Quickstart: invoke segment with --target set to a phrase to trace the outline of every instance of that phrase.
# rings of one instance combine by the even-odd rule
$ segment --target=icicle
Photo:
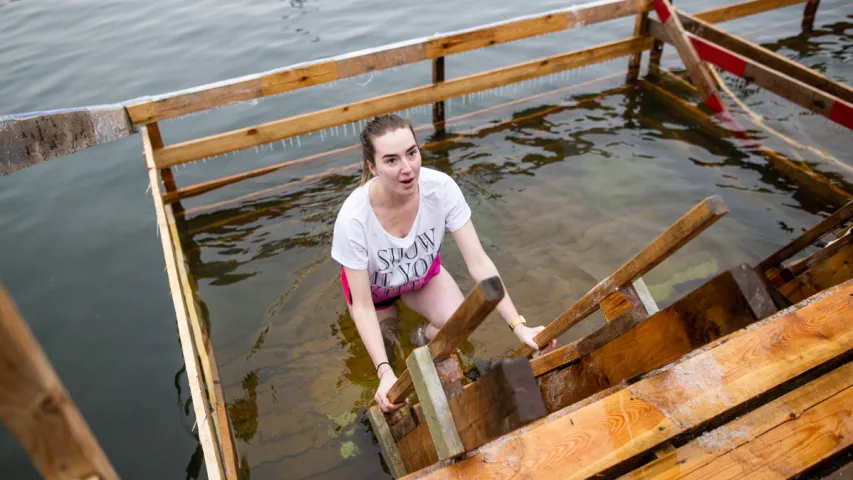
[[[300,148],[301,148],[301,141],[299,136],[295,137],[297,138],[297,147]]]
[[[291,136],[289,139],[289,143],[290,147],[293,147],[293,139]]]

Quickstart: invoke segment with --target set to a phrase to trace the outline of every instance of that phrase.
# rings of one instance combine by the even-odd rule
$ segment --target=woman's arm
[[[401,408],[404,404],[392,404],[386,395],[397,379],[388,361],[387,352],[386,352],[376,311],[372,301],[367,270],[354,270],[344,267],[352,298],[352,316],[360,336],[375,367],[385,362],[385,364],[380,366],[377,372],[380,380],[380,384],[375,395],[375,400],[383,411],[390,412]]]
[[[497,269],[482,247],[472,222],[470,218],[462,227],[451,233],[461,253],[472,278],[477,282],[493,276],[499,276]],[[512,330],[520,340],[535,350],[539,350],[539,347],[533,339],[540,331],[544,330],[544,326],[530,328],[520,323]],[[497,309],[508,325],[517,320],[519,315],[506,289],[504,299],[497,305]],[[557,343],[553,340],[546,351],[554,347]]]

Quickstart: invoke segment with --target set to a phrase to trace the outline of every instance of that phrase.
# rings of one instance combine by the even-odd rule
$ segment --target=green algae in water
[[[705,279],[719,272],[719,266],[716,260],[712,258],[677,273],[663,283],[651,285],[647,285],[653,298],[659,301],[665,300],[675,293],[675,286],[686,282]]]

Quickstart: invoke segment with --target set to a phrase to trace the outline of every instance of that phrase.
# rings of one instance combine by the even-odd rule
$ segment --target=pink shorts
[[[402,287],[403,293],[415,292],[420,290],[434,277],[440,272],[441,264],[440,254],[437,254],[432,264],[424,277],[407,284]],[[388,308],[394,304],[399,300],[400,295],[379,298],[375,295],[372,295],[375,309],[380,310]],[[348,305],[352,305],[351,293],[345,272],[344,267],[341,267],[341,282],[343,291]]]

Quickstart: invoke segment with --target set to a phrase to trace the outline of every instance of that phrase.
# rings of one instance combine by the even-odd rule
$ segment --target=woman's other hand
[[[554,339],[545,347],[541,349],[535,341],[534,339],[539,333],[545,329],[545,326],[532,327],[532,328],[522,324],[515,327],[513,331],[522,343],[523,343],[536,351],[539,351],[540,355],[545,354],[556,348],[556,339]]]
[[[380,375],[380,383],[375,394],[374,398],[376,402],[380,407],[383,412],[388,413],[396,411],[403,407],[406,403],[392,404],[388,397],[388,392],[396,382],[397,378],[389,366],[385,365]]]

